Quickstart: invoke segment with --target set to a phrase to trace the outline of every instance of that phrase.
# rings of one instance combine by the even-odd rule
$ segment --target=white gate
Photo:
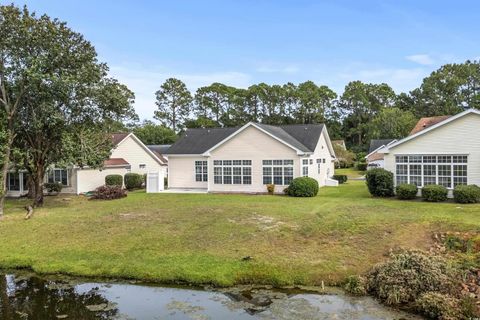
[[[156,193],[160,192],[164,190],[164,174],[161,170],[160,172],[151,172],[147,173],[146,186],[146,192],[149,193]]]

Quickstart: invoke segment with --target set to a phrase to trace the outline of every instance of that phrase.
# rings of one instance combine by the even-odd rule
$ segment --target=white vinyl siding
[[[385,155],[385,169],[386,169],[396,174],[397,170],[396,156],[422,155],[427,156],[431,156],[452,157],[452,162],[446,164],[446,158],[439,158],[437,163],[428,163],[428,158],[422,159],[424,185],[430,183],[435,179],[436,183],[438,178],[441,183],[450,184],[449,180],[453,180],[453,184],[463,183],[480,185],[480,138],[480,115],[471,113],[430,131],[415,138],[390,149],[388,154]],[[458,156],[467,156],[468,163],[458,162]],[[400,182],[398,176],[395,182]],[[435,169],[427,165],[434,165]]]

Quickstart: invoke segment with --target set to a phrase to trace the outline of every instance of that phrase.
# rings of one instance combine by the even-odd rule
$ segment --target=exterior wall
[[[63,186],[61,193],[64,194],[75,194],[76,192],[77,180],[75,169],[71,168],[69,169],[68,170],[68,186]],[[23,175],[28,173],[22,171],[20,173],[19,171],[20,185],[20,190],[18,191],[7,190],[6,196],[9,197],[19,197],[28,193],[27,186],[23,185]],[[47,178],[45,178],[44,183],[48,182]],[[44,192],[47,192],[45,188]]]
[[[385,169],[395,173],[395,155],[427,154],[459,154],[468,155],[468,184],[475,184],[480,185],[480,115],[470,113],[466,115],[440,127],[432,130],[428,132],[389,150],[389,154],[385,154]]]
[[[208,188],[210,192],[267,192],[266,187],[263,183],[263,173],[262,160],[268,160],[281,159],[294,160],[294,178],[300,176],[300,159],[295,150],[287,146],[254,127],[250,126],[216,149],[212,151],[208,161]],[[252,160],[252,185],[234,184],[230,185],[218,184],[214,184],[213,163],[214,160]],[[282,192],[286,186],[277,186],[275,192]],[[173,175],[173,169],[169,172]]]
[[[94,190],[98,187],[105,185],[105,176],[113,174],[118,174],[123,176],[129,171],[125,168],[106,168],[102,170],[90,169],[75,169],[73,174],[76,178],[75,193],[79,194]],[[64,192],[62,189],[62,193]]]
[[[204,161],[209,159],[198,155],[186,156],[177,156],[169,155],[168,160],[169,171],[168,178],[168,188],[194,188],[207,189],[207,182],[195,182],[195,161]],[[211,171],[209,166],[209,171]]]
[[[129,136],[114,149],[110,157],[111,158],[122,158],[126,160],[131,166],[131,172],[141,174],[145,174],[149,172],[157,172],[166,170],[166,166],[163,166],[156,161],[141,145],[130,136]],[[144,164],[146,165],[145,169],[140,169],[140,164]]]
[[[334,161],[329,150],[324,132],[322,132],[318,142],[314,153],[307,159],[313,159],[313,164],[310,165],[310,160],[308,165],[309,169],[309,177],[313,178],[317,180],[320,186],[325,186],[327,182],[327,178],[333,176],[334,172]],[[321,159],[320,171],[319,173],[318,169],[317,159]],[[323,163],[323,159],[325,159],[325,163]]]
[[[367,171],[368,170],[375,168],[384,168],[385,164],[383,159],[379,160],[374,160],[368,161]],[[371,164],[375,164],[378,166],[371,166]]]

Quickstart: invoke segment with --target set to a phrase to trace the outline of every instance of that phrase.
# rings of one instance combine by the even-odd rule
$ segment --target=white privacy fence
[[[160,192],[164,190],[164,172],[149,172],[148,174],[147,172],[146,187],[146,192],[149,193],[156,193]]]

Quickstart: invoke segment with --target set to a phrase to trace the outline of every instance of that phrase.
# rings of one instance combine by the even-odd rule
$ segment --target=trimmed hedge
[[[126,190],[121,187],[122,186],[115,185],[113,186],[104,186],[98,187],[95,191],[93,196],[92,199],[105,200],[110,200],[119,199],[127,196]]]
[[[124,177],[125,188],[128,190],[138,189],[142,188],[142,187],[144,180],[143,175],[138,174],[134,173],[126,173]]]
[[[332,179],[336,180],[340,183],[338,184],[342,184],[346,182],[347,182],[348,178],[346,175],[333,175]]]
[[[122,186],[123,184],[123,176],[118,174],[113,174],[111,175],[107,175],[105,178],[105,185],[110,186]]]
[[[479,203],[480,201],[480,187],[476,185],[460,185],[456,187],[455,188],[453,192],[454,198],[457,203],[467,204],[468,203]]]
[[[418,191],[418,189],[416,185],[412,184],[401,184],[396,187],[396,194],[399,200],[411,200],[416,198]]]
[[[432,202],[439,202],[446,201],[448,196],[448,192],[447,188],[441,185],[435,185],[431,184],[433,185],[428,185],[423,187],[422,190],[422,196],[425,201]]]
[[[313,197],[317,195],[319,190],[319,186],[317,180],[309,177],[300,177],[293,179],[287,189],[288,196],[301,197]]]
[[[366,174],[366,183],[369,191],[371,195],[378,197],[390,197],[394,195],[394,178],[393,173],[384,169],[380,168],[373,168],[375,169],[368,170]]]

